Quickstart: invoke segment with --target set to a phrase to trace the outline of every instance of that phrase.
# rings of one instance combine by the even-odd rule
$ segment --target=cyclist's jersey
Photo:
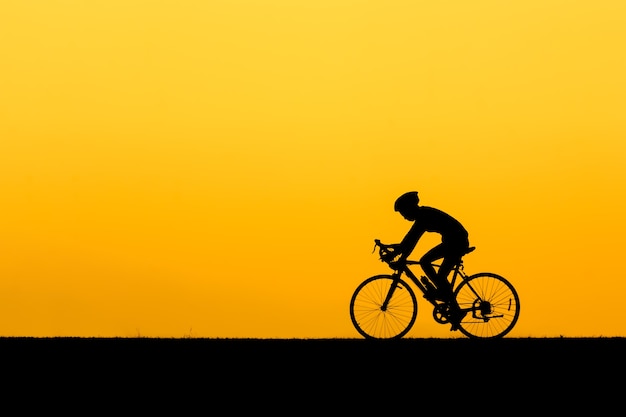
[[[413,250],[421,236],[426,232],[433,232],[441,235],[442,243],[454,247],[462,247],[464,248],[468,246],[468,233],[461,223],[451,216],[440,210],[431,207],[423,206],[419,206],[417,212],[413,225],[400,244],[401,249],[403,253],[408,253]]]

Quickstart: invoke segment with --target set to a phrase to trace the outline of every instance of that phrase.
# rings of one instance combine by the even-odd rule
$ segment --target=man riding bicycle
[[[436,285],[435,299],[450,302],[450,306],[452,330],[456,330],[460,321],[464,316],[455,300],[452,285],[448,280],[448,276],[454,266],[469,249],[468,233],[461,223],[443,211],[431,207],[419,206],[418,191],[411,191],[402,195],[395,201],[394,210],[398,212],[407,220],[414,222],[400,244],[392,245],[393,249],[389,254],[387,260],[397,259],[390,265],[403,265],[416,246],[419,240],[425,232],[433,232],[441,235],[441,243],[431,249],[421,257],[420,264],[427,277]],[[442,259],[440,266],[437,271],[431,264],[438,259]]]

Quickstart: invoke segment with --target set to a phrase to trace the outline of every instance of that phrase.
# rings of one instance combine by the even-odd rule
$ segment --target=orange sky
[[[497,272],[510,279],[520,294],[522,316],[510,336],[626,336],[622,300],[626,279],[620,268],[626,230],[626,141],[626,3],[618,0],[586,2],[532,0],[517,4],[495,1],[450,1],[440,4],[406,1],[169,1],[4,1],[0,6],[0,185],[0,336],[278,337],[282,338],[359,337],[349,320],[348,305],[353,290],[366,277],[388,271],[372,252],[374,237],[390,243],[399,241],[411,225],[393,211],[393,200],[407,190],[419,190],[422,204],[446,210],[465,224],[476,251],[466,258],[466,272]],[[433,321],[430,307],[423,302],[410,337],[461,337]],[[415,251],[422,252],[437,241],[427,235]]]

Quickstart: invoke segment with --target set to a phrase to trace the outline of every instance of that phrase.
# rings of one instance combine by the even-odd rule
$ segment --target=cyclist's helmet
[[[418,191],[411,191],[404,194],[397,198],[394,205],[394,209],[397,213],[405,210],[409,208],[413,208],[417,206],[419,202]]]

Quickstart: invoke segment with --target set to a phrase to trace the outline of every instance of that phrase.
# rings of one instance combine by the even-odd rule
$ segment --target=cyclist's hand
[[[388,263],[392,261],[395,257],[396,256],[394,251],[391,250],[381,254],[381,260]]]

